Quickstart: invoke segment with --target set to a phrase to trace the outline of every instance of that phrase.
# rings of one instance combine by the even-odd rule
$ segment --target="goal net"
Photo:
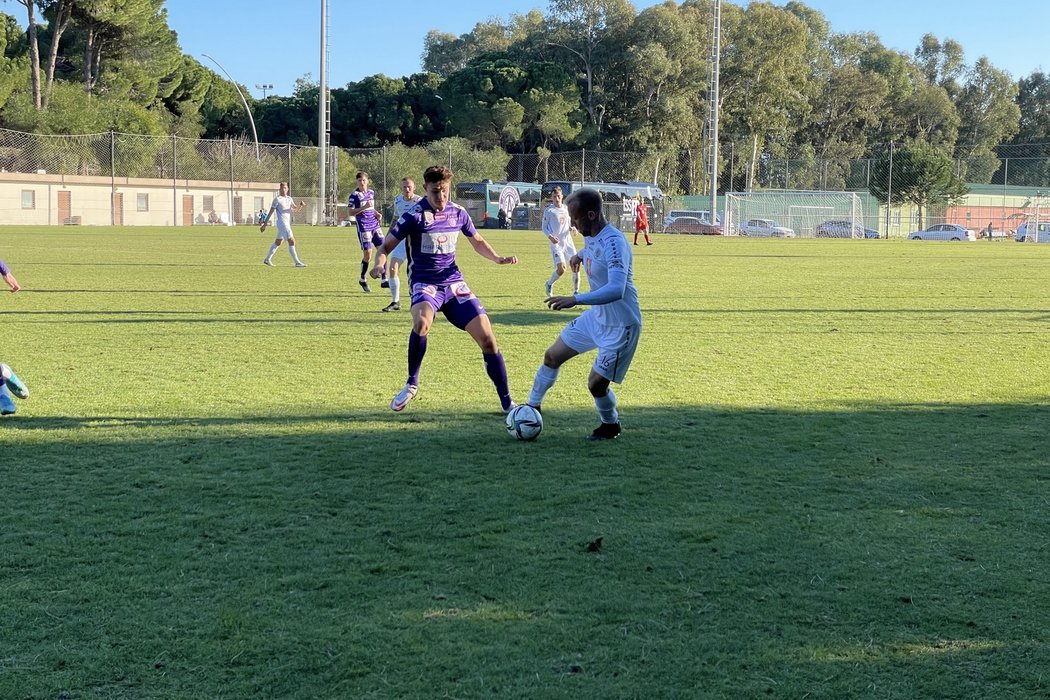
[[[740,227],[755,219],[772,220],[776,225],[792,229],[797,237],[817,237],[864,238],[864,219],[860,197],[854,192],[804,191],[761,191],[748,193],[730,193],[726,195],[725,235],[738,235]]]

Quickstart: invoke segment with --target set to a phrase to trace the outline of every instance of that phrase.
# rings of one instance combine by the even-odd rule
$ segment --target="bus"
[[[665,205],[662,190],[654,183],[630,181],[594,182],[550,181],[542,184],[541,193],[544,203],[548,200],[553,187],[561,187],[563,194],[567,197],[572,191],[583,188],[591,188],[601,193],[604,202],[603,209],[607,220],[622,231],[633,231],[636,207],[640,197],[649,208],[649,222],[662,221]]]
[[[458,183],[455,188],[454,202],[465,208],[477,228],[498,228],[500,220],[499,213],[501,209],[505,214],[505,220],[509,229],[515,209],[522,207],[534,207],[538,211],[541,205],[541,186],[536,183],[512,182],[496,182],[487,180],[480,182]]]

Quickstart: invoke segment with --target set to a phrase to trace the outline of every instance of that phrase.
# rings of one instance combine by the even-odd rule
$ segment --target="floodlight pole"
[[[217,65],[232,83],[241,99],[249,119],[252,130],[256,153],[257,158],[257,162],[261,162],[258,138],[254,119],[251,110],[245,97],[238,84],[220,63],[214,58],[206,53],[200,55],[209,59]]]
[[[716,0],[714,8],[712,60],[709,115],[710,121],[710,204],[709,208],[711,224],[715,223],[717,219],[718,168],[719,154],[719,94],[721,15],[721,0]]]
[[[327,135],[328,131],[327,62],[327,22],[328,0],[321,0],[320,39],[320,74],[318,110],[319,114],[318,125],[318,137],[319,153],[318,157],[319,175],[319,193],[321,202],[320,221],[324,222],[326,217],[324,211],[327,207]]]

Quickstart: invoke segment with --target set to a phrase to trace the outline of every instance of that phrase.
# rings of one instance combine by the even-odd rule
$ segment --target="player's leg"
[[[287,240],[289,253],[296,267],[304,267],[307,265],[298,258],[296,248],[296,243],[293,235],[290,232]]]
[[[506,413],[515,405],[511,397],[505,361],[500,351],[487,314],[483,312],[477,315],[462,328],[468,332],[478,345],[482,352],[487,375],[492,382],[500,401],[502,411]]]
[[[0,386],[7,386],[13,394],[19,398],[24,399],[28,398],[29,394],[29,390],[25,384],[7,364],[0,363]]]
[[[381,271],[381,288],[389,288],[387,272],[387,256],[382,252],[383,238],[381,230],[377,229],[371,233],[371,241],[376,251],[376,263],[375,267],[379,267]]]
[[[577,253],[576,249],[571,237],[566,239],[563,255],[566,261],[571,260]],[[580,290],[580,273],[578,268],[570,271],[572,275],[573,295],[578,294]]]
[[[571,347],[559,336],[551,346],[545,351],[543,361],[536,373],[533,385],[529,395],[528,403],[539,410],[542,410],[542,403],[546,394],[556,381],[562,364],[580,353]]]
[[[551,248],[553,271],[545,286],[546,297],[550,298],[553,294],[553,285],[561,276],[564,272],[565,266],[565,260],[562,247],[552,244]]]
[[[400,310],[400,283],[399,272],[401,259],[392,254],[388,259],[388,280],[392,302],[382,310],[388,312],[396,311]]]
[[[17,407],[6,384],[0,383],[0,416],[13,414],[17,412]]]
[[[417,285],[419,289],[413,290],[411,311],[413,323],[408,345],[408,376],[405,387],[391,400],[390,409],[396,412],[402,411],[418,392],[421,365],[427,349],[427,337],[435,315],[437,298],[428,294],[426,285]]]
[[[362,252],[362,258],[360,268],[360,275],[359,284],[363,291],[367,292],[371,291],[366,279],[366,275],[370,265],[372,250],[372,243],[370,239],[365,236],[369,235],[361,232],[360,236]]]
[[[650,238],[648,226],[647,226],[643,228],[644,236],[647,245],[651,246],[652,242]]]
[[[601,422],[588,439],[595,440],[613,439],[619,436],[621,429],[616,397],[610,386],[611,382],[622,383],[636,351],[640,334],[640,326],[627,326],[621,329],[598,329],[598,352],[588,379],[588,388],[594,400]]]
[[[273,256],[278,249],[281,243],[281,238],[277,237],[274,241],[264,259],[263,263],[268,266],[273,266],[272,260]]]

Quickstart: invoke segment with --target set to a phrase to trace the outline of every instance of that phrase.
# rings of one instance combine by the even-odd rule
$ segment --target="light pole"
[[[266,91],[273,90],[274,86],[273,84],[263,83],[264,84],[255,83],[255,88],[263,92],[263,99],[265,100],[267,96]]]
[[[238,84],[220,63],[214,58],[206,53],[200,54],[216,64],[233,84],[237,92],[241,99],[249,119],[253,134],[257,159],[257,162],[261,162],[257,132],[253,116],[246,99]]]

